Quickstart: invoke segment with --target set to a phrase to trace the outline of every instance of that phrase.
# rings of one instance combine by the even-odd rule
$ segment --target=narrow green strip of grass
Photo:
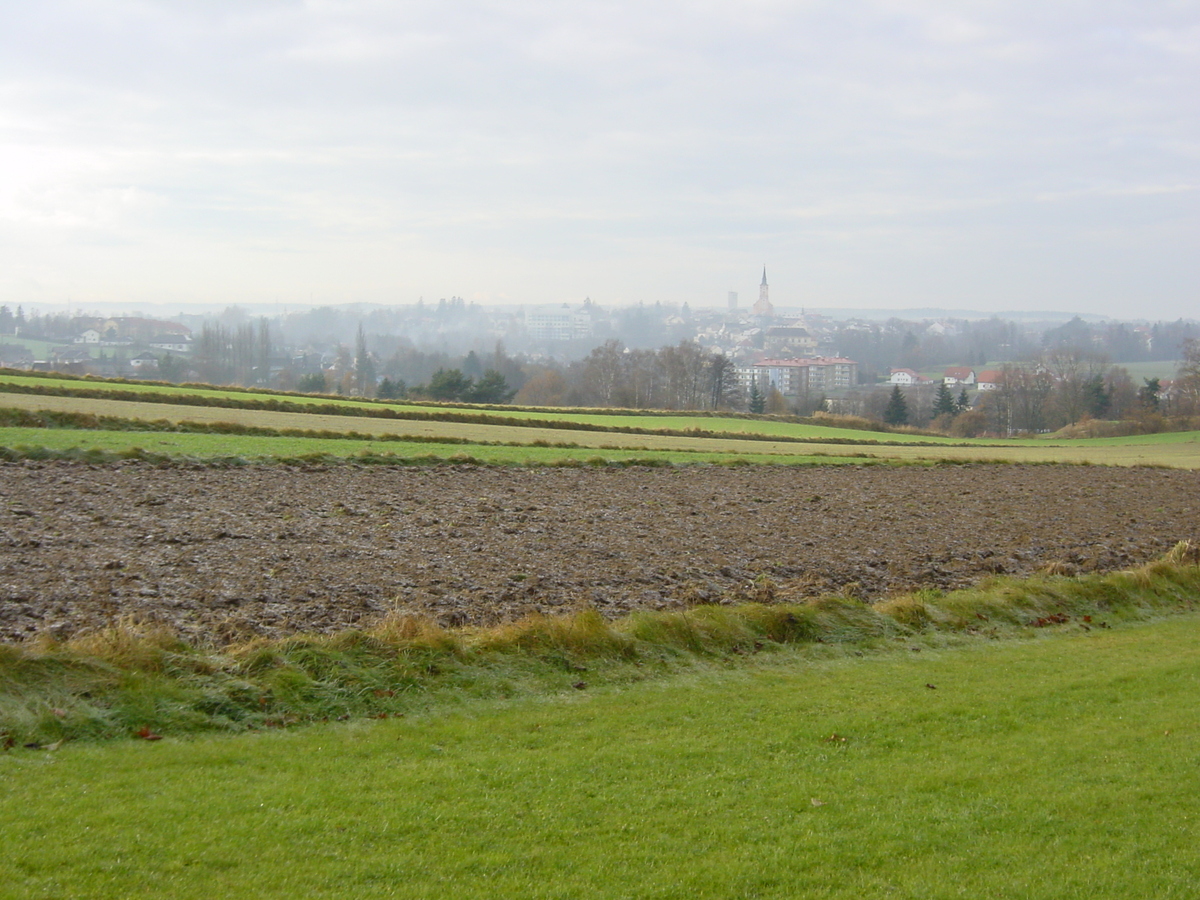
[[[89,462],[101,462],[119,458],[141,458],[170,465],[173,459],[188,463],[204,459],[255,461],[295,464],[332,464],[343,463],[408,465],[435,462],[468,462],[504,465],[593,465],[637,463],[655,465],[702,463],[768,464],[800,465],[879,462],[866,454],[830,452],[774,453],[727,452],[679,449],[670,450],[581,447],[562,444],[473,443],[452,437],[443,442],[430,438],[407,439],[389,436],[379,440],[371,436],[302,437],[286,434],[275,436],[232,433],[196,433],[157,431],[107,431],[0,427],[0,459],[76,459]]]

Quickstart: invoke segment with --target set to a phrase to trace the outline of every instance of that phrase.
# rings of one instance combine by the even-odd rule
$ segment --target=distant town
[[[591,300],[550,305],[499,307],[469,303],[459,297],[387,307],[328,306],[254,316],[235,306],[211,314],[182,314],[166,318],[26,312],[22,306],[0,305],[0,366],[11,369],[164,381],[233,384],[354,396],[531,405],[727,410],[796,415],[833,414],[941,430],[965,436],[1049,431],[1087,419],[1116,420],[1193,412],[1187,366],[1200,335],[1197,321],[1129,322],[959,316],[864,318],[775,306],[765,267],[754,303],[743,305],[732,291],[723,309],[692,309],[688,304],[606,307]]]

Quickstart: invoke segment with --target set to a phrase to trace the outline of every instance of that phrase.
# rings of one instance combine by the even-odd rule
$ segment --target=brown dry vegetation
[[[887,468],[518,469],[461,466],[426,469],[317,468],[161,469],[139,463],[95,467],[60,462],[0,465],[0,640],[22,640],[44,632],[60,638],[129,618],[165,624],[195,637],[217,641],[343,628],[396,612],[428,615],[445,624],[487,624],[592,605],[607,615],[716,602],[792,600],[838,590],[870,598],[919,587],[964,587],[989,575],[1110,570],[1148,561],[1182,540],[1200,540],[1200,471],[1000,465]]]

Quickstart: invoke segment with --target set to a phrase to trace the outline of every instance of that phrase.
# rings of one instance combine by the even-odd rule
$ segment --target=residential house
[[[976,384],[976,374],[973,369],[966,367],[952,367],[946,369],[943,380],[945,384],[949,386],[958,385],[970,386]]]
[[[764,335],[764,350],[767,356],[776,359],[783,359],[791,357],[806,357],[816,352],[818,342],[810,333],[807,328],[799,325],[777,325],[768,327]]]
[[[977,388],[981,391],[988,391],[995,390],[999,387],[1002,380],[1002,372],[998,370],[985,370],[978,373],[976,384]]]
[[[932,379],[927,378],[908,368],[891,368],[888,384],[905,386],[927,384],[932,384]]]
[[[192,342],[189,335],[177,334],[161,334],[153,337],[148,343],[151,348],[177,353],[187,353],[191,350]]]
[[[90,361],[92,357],[90,350],[83,346],[67,346],[63,347],[56,347],[50,351],[51,358],[55,361],[68,364],[73,363],[80,363]]]
[[[0,367],[27,370],[32,368],[35,361],[33,353],[24,346],[17,344],[0,344]]]

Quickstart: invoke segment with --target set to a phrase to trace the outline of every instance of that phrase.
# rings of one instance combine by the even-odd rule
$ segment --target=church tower
[[[765,316],[769,317],[774,315],[773,307],[769,299],[769,291],[765,267],[764,265],[762,281],[760,287],[759,299],[754,305],[752,311],[756,316]]]

